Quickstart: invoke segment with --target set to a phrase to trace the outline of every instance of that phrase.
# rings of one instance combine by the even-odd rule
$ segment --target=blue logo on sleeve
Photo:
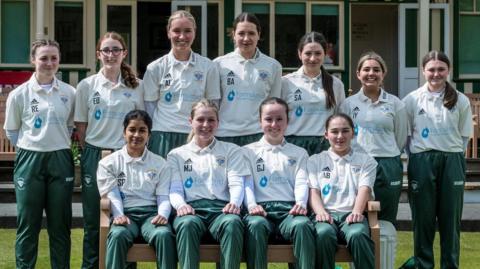
[[[354,134],[355,136],[358,135],[358,125],[355,124],[354,127]]]
[[[35,120],[34,125],[35,128],[40,128],[42,125],[42,119],[39,117],[38,116]]]
[[[303,108],[300,106],[299,105],[295,111],[295,115],[298,117],[300,117],[303,113]]]
[[[235,93],[234,90],[231,90],[228,95],[227,98],[228,101],[233,101],[235,97]]]
[[[329,184],[328,184],[324,186],[322,190],[322,194],[326,196],[327,195],[329,194],[331,189],[331,185]]]
[[[172,100],[172,96],[171,92],[168,92],[165,96],[165,101],[170,102]]]
[[[193,180],[190,176],[185,182],[184,184],[185,188],[191,188],[193,184]]]
[[[96,120],[99,120],[101,117],[102,112],[100,111],[102,110],[98,109],[95,111],[95,115],[94,116]]]
[[[423,138],[427,138],[429,136],[429,132],[430,132],[428,128],[425,128],[423,129],[421,134]]]
[[[259,184],[260,184],[261,187],[266,187],[268,182],[268,180],[266,176],[263,176],[260,180]]]

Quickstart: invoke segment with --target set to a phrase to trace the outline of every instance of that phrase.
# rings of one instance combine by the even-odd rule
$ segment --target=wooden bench
[[[100,223],[99,248],[99,269],[105,269],[106,247],[107,236],[110,228],[110,200],[107,198],[101,198]],[[377,213],[380,209],[380,203],[375,201],[369,201],[367,207],[370,230],[372,239],[375,245],[375,268],[380,269],[380,229],[377,217]],[[267,260],[273,263],[294,263],[295,259],[293,253],[293,245],[268,245]],[[141,244],[135,243],[129,250],[127,256],[127,261],[136,262],[156,262],[156,256],[153,248],[146,244]],[[212,245],[202,244],[200,247],[200,261],[204,262],[219,263],[220,259],[220,245]],[[346,246],[339,246],[335,256],[336,262],[351,262],[352,258]]]

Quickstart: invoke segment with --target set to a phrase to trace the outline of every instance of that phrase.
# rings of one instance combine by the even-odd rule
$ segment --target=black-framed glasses
[[[116,47],[112,47],[114,48],[105,48],[98,50],[101,54],[105,56],[109,56],[111,53],[113,56],[117,56],[121,54],[120,53],[124,51],[124,49]]]

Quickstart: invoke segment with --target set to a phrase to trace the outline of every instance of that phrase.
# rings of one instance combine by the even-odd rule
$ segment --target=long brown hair
[[[456,105],[458,99],[458,95],[457,92],[451,85],[448,81],[445,81],[446,85],[445,86],[445,93],[443,103],[444,107],[445,107],[450,110],[451,109]],[[450,61],[448,57],[445,53],[436,50],[432,50],[425,55],[422,60],[422,66],[424,70],[426,65],[429,61],[436,60],[443,62],[447,65],[448,69],[450,69]]]
[[[125,59],[124,59],[121,64],[120,69],[121,75],[125,82],[126,86],[133,89],[138,87],[139,84],[136,72],[133,70],[131,66],[126,63],[125,64]],[[119,33],[112,31],[113,32],[108,32],[106,33],[98,40],[96,48],[97,52],[101,49],[101,44],[105,39],[110,38],[119,41],[122,46],[122,49],[128,51],[128,49],[126,43],[123,38]]]
[[[323,63],[320,67],[322,78],[322,84],[325,92],[326,98],[326,105],[327,109],[335,108],[336,102],[333,90],[333,78],[324,67]],[[311,43],[317,43],[321,46],[325,54],[327,46],[327,42],[323,34],[314,31],[303,35],[298,44],[297,48],[300,53],[302,52],[305,45]]]

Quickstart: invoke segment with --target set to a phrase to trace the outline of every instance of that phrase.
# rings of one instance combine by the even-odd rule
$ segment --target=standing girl
[[[220,100],[219,74],[216,65],[206,58],[192,51],[191,46],[195,38],[196,26],[194,17],[188,11],[180,10],[173,13],[168,20],[167,30],[171,45],[171,52],[149,64],[144,77],[144,83],[146,108],[153,119],[153,132],[148,146],[151,151],[165,157],[171,149],[185,144],[190,128],[188,121],[189,114],[193,103],[203,98],[210,100]]]
[[[351,119],[345,114],[335,114],[326,119],[325,136],[331,144],[330,150],[311,156],[308,162],[308,167],[310,188],[310,205],[314,212],[316,239],[316,248],[317,268],[331,269],[335,267],[335,254],[338,242],[345,242],[352,256],[355,268],[370,269],[375,268],[374,244],[370,237],[369,227],[364,212],[368,201],[373,194],[372,190],[375,179],[376,163],[374,159],[362,151],[354,150],[349,146],[354,136],[354,125]]]
[[[308,191],[306,164],[309,155],[304,149],[286,142],[284,138],[284,134],[288,123],[288,106],[283,99],[273,97],[267,99],[261,103],[259,110],[261,128],[265,133],[259,141],[245,146],[247,159],[250,165],[253,176],[247,179],[245,193],[245,201],[249,214],[245,217],[246,229],[246,256],[248,268],[267,269],[267,249],[269,237],[279,235],[285,240],[292,242],[294,246],[294,254],[297,267],[303,269],[314,268],[314,244],[313,227],[311,222],[306,215],[307,211]]]
[[[157,268],[166,269],[176,269],[175,239],[168,221],[171,208],[168,197],[170,184],[171,170],[163,158],[147,150],[146,145],[151,132],[152,120],[146,112],[141,110],[133,110],[125,116],[123,134],[126,144],[122,149],[113,153],[100,161],[97,174],[99,191],[101,196],[107,195],[111,202],[111,206],[113,217],[113,223],[107,237],[106,268],[126,268],[127,253],[136,238],[141,235],[145,241],[155,249],[157,260]]]
[[[188,144],[172,150],[168,155],[168,161],[173,168],[172,184],[170,192],[170,200],[177,213],[173,225],[176,235],[177,249],[180,267],[184,269],[199,269],[199,250],[200,240],[205,233],[209,233],[215,241],[220,243],[221,253],[220,268],[239,269],[242,255],[244,230],[242,222],[239,216],[244,190],[244,177],[249,175],[250,173],[244,162],[244,157],[240,147],[233,144],[216,140],[214,136],[218,126],[218,109],[214,103],[203,98],[192,107],[190,119],[191,131]]]
[[[305,148],[310,155],[329,149],[328,141],[321,135],[325,133],[324,127],[326,118],[334,113],[345,98],[345,95],[343,83],[337,78],[329,74],[323,65],[325,58],[325,51],[327,47],[327,42],[322,34],[315,32],[311,32],[304,35],[300,40],[298,44],[298,56],[303,65],[296,71],[287,75],[282,78],[282,97],[292,109],[289,113],[290,121],[286,132],[286,136],[287,141],[301,147]]]
[[[107,32],[97,43],[96,51],[97,59],[102,63],[102,68],[98,73],[83,80],[77,85],[75,113],[75,122],[80,138],[80,142],[83,148],[81,159],[82,189],[82,202],[84,226],[83,255],[82,268],[98,268],[98,253],[99,220],[98,213],[100,209],[100,198],[96,182],[96,175],[98,163],[101,157],[101,150],[106,149],[116,150],[122,148],[125,142],[122,136],[122,124],[126,114],[131,110],[144,108],[143,95],[139,82],[133,70],[124,62],[128,53],[125,41],[120,34],[113,32]]]
[[[409,121],[409,150],[410,154],[408,168],[409,190],[409,200],[412,212],[414,239],[414,255],[418,268],[434,268],[433,244],[437,223],[441,241],[441,268],[459,268],[460,230],[465,179],[465,164],[464,153],[468,140],[472,133],[472,114],[468,98],[463,94],[456,90],[447,81],[450,70],[450,61],[444,53],[439,51],[431,51],[422,59],[423,74],[427,82],[420,88],[407,95],[404,99]]]
[[[54,77],[58,70],[60,58],[59,44],[51,40],[37,40],[32,43],[30,59],[36,71],[29,80],[18,87],[8,95],[6,109],[6,117],[4,127],[11,142],[16,145],[17,151],[14,170],[14,177],[17,211],[17,233],[15,246],[16,268],[34,268],[37,256],[38,238],[41,227],[43,210],[45,209],[50,246],[50,261],[52,268],[69,268],[71,243],[70,235],[72,212],[71,208],[74,173],[72,153],[70,149],[75,99],[75,89]]]
[[[217,135],[221,140],[232,142],[238,145],[244,145],[257,141],[261,136],[261,131],[258,125],[258,114],[257,110],[261,102],[268,97],[280,97],[281,91],[281,79],[282,67],[276,60],[261,53],[257,47],[261,31],[259,19],[254,14],[248,13],[241,13],[234,21],[232,34],[235,45],[235,50],[229,54],[219,57],[214,60],[219,66],[221,84],[222,98],[220,106],[220,126]]]
[[[402,101],[395,96],[388,93],[382,88],[383,82],[387,72],[387,67],[381,56],[374,52],[367,52],[360,57],[357,66],[357,77],[362,86],[358,93],[346,99],[340,109],[354,120],[354,129],[356,140],[355,146],[359,146],[378,162],[374,190],[376,200],[380,201],[381,209],[378,219],[388,221],[395,225],[402,185],[403,171],[403,166],[400,156],[407,140],[407,117],[405,107]]]

